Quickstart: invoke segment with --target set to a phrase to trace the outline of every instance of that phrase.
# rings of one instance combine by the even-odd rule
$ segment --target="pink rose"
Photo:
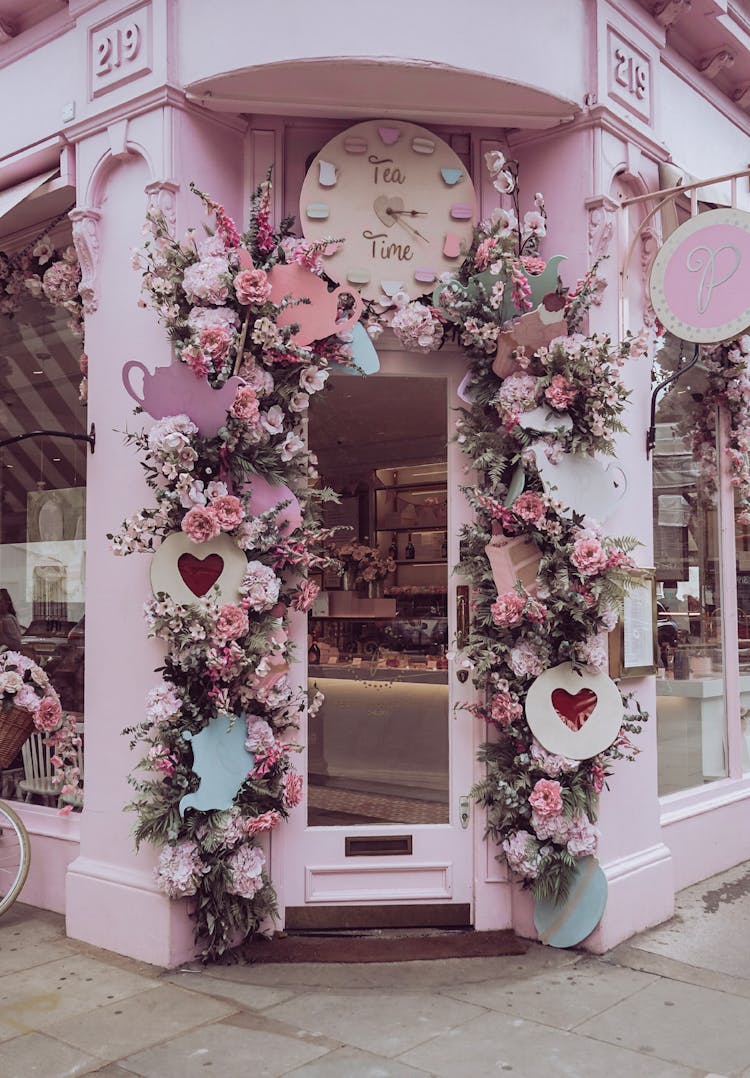
[[[582,538],[575,542],[570,560],[583,576],[591,576],[601,572],[607,567],[608,559],[599,541],[593,538]]]
[[[234,401],[231,408],[231,414],[236,418],[250,425],[256,425],[259,419],[259,406],[256,392],[251,386],[240,386],[237,391]]]
[[[242,608],[231,604],[225,604],[219,611],[214,628],[214,632],[217,639],[222,642],[238,639],[246,634],[249,630],[248,616]]]
[[[194,543],[203,543],[218,536],[221,530],[220,526],[212,511],[198,504],[188,511],[182,521],[182,529]]]
[[[518,625],[522,620],[526,599],[513,590],[498,596],[497,600],[492,604],[491,611],[493,620],[499,627],[508,627]]]
[[[61,721],[62,715],[62,711],[60,703],[56,696],[46,696],[41,702],[37,711],[34,717],[34,723],[37,729],[43,732],[49,733],[55,730]]]
[[[244,510],[241,502],[235,495],[225,495],[214,498],[209,504],[208,509],[221,531],[229,531],[241,524],[244,519]]]
[[[545,779],[540,779],[536,783],[528,801],[536,813],[543,820],[558,816],[561,812],[563,804],[560,783],[555,780]]]
[[[234,286],[238,301],[244,305],[261,306],[269,300],[271,293],[271,285],[265,272],[261,269],[242,270],[234,279]]]
[[[523,716],[523,708],[515,695],[504,691],[494,693],[491,701],[490,712],[492,722],[503,729]]]
[[[227,354],[231,340],[230,334],[225,327],[217,325],[207,326],[201,330],[199,341],[202,351],[211,358],[213,362],[221,361]]]

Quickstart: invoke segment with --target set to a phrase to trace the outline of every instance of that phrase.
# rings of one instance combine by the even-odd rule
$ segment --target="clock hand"
[[[400,220],[400,218],[396,217],[396,223],[397,223],[413,234],[417,236],[425,242],[429,244],[429,240],[417,229],[413,226],[404,221]]]
[[[392,216],[397,216],[406,215],[414,217],[417,216],[426,216],[428,211],[406,210],[400,210],[388,209],[387,213]]]

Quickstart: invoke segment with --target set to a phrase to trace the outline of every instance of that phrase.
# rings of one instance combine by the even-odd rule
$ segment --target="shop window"
[[[62,708],[84,724],[84,621],[86,530],[85,512],[87,443],[44,435],[0,449],[0,647],[19,650],[43,667],[61,700]],[[68,326],[69,313],[38,298],[26,298],[12,318],[0,318],[0,436],[4,439],[35,430],[48,429],[86,434],[86,408],[79,398],[81,342]],[[56,807],[58,794],[32,772],[49,770],[43,746],[37,746],[33,739],[2,774],[2,794]],[[42,748],[41,760],[32,761],[31,747]]]
[[[702,487],[700,469],[692,451],[691,439],[695,407],[695,387],[688,377],[673,384],[660,401],[656,415],[656,442],[653,459],[654,560],[657,584],[658,661],[657,694],[658,786],[662,796],[726,777],[728,773],[727,744],[727,716],[724,671],[718,514]],[[669,370],[678,357],[678,342],[672,341],[659,358]]]
[[[750,526],[739,521],[735,512],[735,544],[737,571],[738,650],[740,697],[742,772],[750,772]]]

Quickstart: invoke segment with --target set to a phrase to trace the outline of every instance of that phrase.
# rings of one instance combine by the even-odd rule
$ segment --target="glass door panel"
[[[343,526],[336,541],[348,571],[343,579],[327,575],[308,624],[308,681],[325,695],[324,705],[308,727],[308,827],[323,827],[374,824],[446,824],[449,820],[449,755],[447,491],[446,379],[381,375],[367,379],[338,374],[330,379],[328,391],[312,399],[308,434],[310,447],[318,455],[322,483],[342,493],[342,504],[333,507],[325,522]]]

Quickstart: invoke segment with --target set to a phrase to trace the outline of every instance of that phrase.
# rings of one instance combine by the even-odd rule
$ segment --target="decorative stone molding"
[[[592,262],[607,255],[614,233],[615,216],[617,205],[609,199],[601,198],[589,202],[588,207],[588,248],[589,258]]]
[[[148,199],[148,211],[159,211],[163,214],[168,226],[170,234],[174,235],[176,228],[176,195],[180,185],[173,181],[166,180],[150,183],[144,188]]]
[[[644,322],[651,325],[657,319],[650,301],[649,284],[651,268],[655,257],[661,245],[661,237],[657,229],[650,227],[645,227],[640,235],[641,253],[641,270],[643,289],[643,302]]]
[[[745,109],[750,109],[750,83],[749,83],[737,88],[732,94],[732,98],[739,107]]]
[[[689,12],[692,6],[692,0],[661,0],[653,7],[653,15],[656,20],[664,29],[668,29],[684,15]]]
[[[735,61],[735,57],[734,53],[724,47],[715,53],[702,59],[698,65],[698,70],[708,78],[714,80],[724,68],[731,67]]]
[[[93,209],[74,209],[68,214],[72,223],[73,241],[81,268],[82,279],[79,288],[85,314],[93,314],[98,308],[98,299],[96,293],[96,283],[99,261],[99,223],[102,213]]]

